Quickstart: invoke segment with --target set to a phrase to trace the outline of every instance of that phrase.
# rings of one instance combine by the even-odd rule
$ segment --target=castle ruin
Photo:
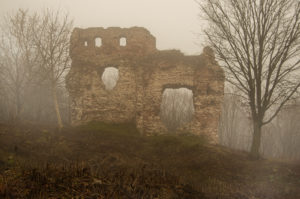
[[[213,51],[209,47],[205,47],[202,54],[198,56],[186,56],[176,50],[167,50],[161,51],[156,49],[156,40],[148,30],[139,27],[125,28],[113,27],[109,28],[91,28],[83,29],[75,28],[71,37],[70,55],[72,60],[72,65],[66,80],[69,93],[72,100],[71,105],[71,120],[73,125],[85,124],[90,121],[100,121],[110,123],[117,123],[134,122],[138,130],[144,134],[151,134],[167,132],[167,126],[161,121],[160,112],[164,89],[175,88],[186,88],[191,90],[193,94],[194,112],[191,120],[178,128],[177,132],[190,132],[196,134],[206,134],[216,143],[218,139],[218,123],[224,91],[224,73],[215,60]],[[117,68],[119,75],[115,88],[107,89],[102,79],[105,68]]]

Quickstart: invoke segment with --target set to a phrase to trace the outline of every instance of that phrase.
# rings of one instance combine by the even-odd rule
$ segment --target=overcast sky
[[[197,34],[200,32],[201,24],[198,17],[199,9],[194,0],[0,0],[0,10],[1,16],[8,12],[13,12],[19,8],[27,8],[36,11],[42,10],[48,7],[54,9],[60,8],[61,10],[69,12],[70,16],[74,18],[74,26],[83,28],[92,27],[105,27],[116,26],[123,27],[142,26],[150,30],[157,40],[157,49],[179,49],[186,54],[199,54],[202,50],[198,44],[201,43],[201,37]]]

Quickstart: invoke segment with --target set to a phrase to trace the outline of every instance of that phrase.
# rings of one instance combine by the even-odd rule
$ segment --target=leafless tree
[[[289,104],[289,105],[284,107],[280,113],[274,119],[274,120],[263,128],[262,147],[261,151],[264,156],[275,157],[285,159],[300,160],[300,135],[299,131],[300,125],[299,121],[300,111],[299,102],[295,101],[294,102]]]
[[[225,93],[224,98],[222,106],[222,110],[219,122],[219,140],[220,144],[226,146],[237,149],[242,150],[249,151],[250,146],[251,134],[251,129],[249,125],[249,120],[246,114],[242,104],[243,99],[238,95],[231,93]]]
[[[18,120],[23,109],[24,99],[23,101],[24,93],[24,88],[32,81],[33,75],[32,70],[35,62],[37,58],[37,54],[32,44],[32,27],[35,16],[30,17],[27,11],[19,9],[15,15],[10,15],[6,16],[1,26],[1,40],[0,44],[1,58],[0,64],[1,70],[1,80],[3,92],[5,92],[6,99],[14,106],[14,110],[12,116],[13,120]]]
[[[284,106],[278,115],[269,123],[262,128],[262,134],[260,152],[263,157],[286,159],[298,161],[300,160],[300,135],[299,131],[300,125],[299,121],[300,115],[300,102],[296,100],[292,100],[288,105]],[[245,113],[244,102],[243,98],[234,91],[229,91],[232,93],[225,93],[219,125],[219,136],[220,144],[232,148],[245,151],[250,151],[250,147],[252,140],[252,130],[251,119]]]
[[[17,12],[6,16],[2,21],[1,27],[0,58],[0,79],[1,105],[1,110],[7,119],[17,119],[36,120],[40,122],[42,118],[47,118],[48,121],[52,120],[53,112],[56,115],[59,128],[61,128],[63,123],[61,118],[60,107],[66,109],[68,101],[66,94],[67,93],[64,87],[64,76],[70,64],[69,51],[69,39],[72,26],[72,21],[65,15],[49,10],[42,13],[31,13],[26,10],[19,9]],[[54,104],[55,110],[51,104]]]
[[[198,2],[205,20],[207,20],[209,26],[204,32],[208,39],[209,43],[214,49],[218,60],[223,67],[226,73],[227,81],[236,86],[247,99],[253,124],[253,136],[251,148],[251,155],[255,158],[259,158],[259,147],[260,149],[262,127],[272,121],[287,102],[294,97],[300,85],[299,77],[300,57],[300,2],[296,0],[206,0]]]
[[[63,127],[63,123],[61,117],[57,94],[58,87],[64,86],[64,76],[70,66],[69,47],[70,42],[69,42],[73,24],[68,15],[61,15],[59,11],[52,11],[48,9],[38,17],[38,25],[33,27],[34,45],[36,46],[40,61],[39,69],[40,75],[44,81],[48,81],[51,89],[59,130]]]
[[[193,94],[191,90],[184,88],[174,89],[170,89],[168,88],[164,90],[162,98],[160,117],[163,122],[169,130],[175,130],[179,127],[180,127],[184,124],[192,120],[194,113]]]

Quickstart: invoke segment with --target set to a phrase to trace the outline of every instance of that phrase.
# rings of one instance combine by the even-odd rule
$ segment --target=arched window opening
[[[113,67],[106,67],[102,75],[102,80],[105,86],[105,89],[108,90],[113,90],[116,85],[119,78],[119,70],[117,68]]]
[[[127,44],[127,39],[125,37],[121,37],[123,38],[120,38],[120,46],[126,46]]]
[[[162,95],[162,100],[160,112],[160,117],[162,121],[166,126],[169,130],[175,130],[178,128],[191,121],[193,117],[194,113],[193,93],[192,90],[185,88],[171,89],[173,88],[168,88],[166,89],[165,89]]]
[[[97,47],[101,47],[102,45],[102,39],[99,37],[98,36],[95,40],[95,46]]]
[[[84,43],[85,48],[86,47],[88,46],[88,42],[86,40]]]

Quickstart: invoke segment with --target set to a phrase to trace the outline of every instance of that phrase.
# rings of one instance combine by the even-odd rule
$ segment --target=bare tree
[[[7,15],[1,20],[0,45],[0,103],[1,119],[4,120],[25,122],[29,120],[37,122],[45,121],[49,124],[57,118],[60,129],[62,126],[62,117],[68,118],[68,96],[63,84],[64,77],[66,70],[69,66],[69,39],[72,23],[66,15],[60,15],[56,12],[48,10],[43,13],[31,13],[26,10],[19,9],[15,13]],[[59,108],[62,108],[64,112],[61,114]],[[53,110],[53,103],[55,108]]]
[[[284,107],[281,111],[274,119],[274,120],[263,128],[262,147],[261,151],[264,156],[284,158],[285,159],[300,160],[300,155],[299,151],[300,147],[300,135],[299,131],[300,125],[299,121],[300,111],[299,106],[299,102],[295,101],[294,102],[289,104],[289,105]]]
[[[194,114],[193,93],[192,91],[186,88],[172,89],[168,88],[163,91],[162,99],[160,115],[162,121],[170,131],[173,131],[180,127],[181,127],[186,123],[190,122],[192,119]]]
[[[205,20],[207,20],[209,26],[204,32],[208,39],[209,43],[215,50],[216,56],[226,72],[227,81],[237,87],[247,99],[253,124],[253,136],[251,148],[251,155],[255,158],[259,158],[259,151],[261,140],[261,130],[263,125],[267,124],[273,120],[285,104],[294,96],[300,86],[299,75],[300,60],[299,62],[300,50],[299,44],[300,42],[300,2],[296,0],[207,0],[198,2]]]
[[[251,138],[251,132],[252,128],[246,128],[251,126],[249,126],[249,120],[246,114],[242,104],[243,100],[240,96],[232,93],[225,93],[224,98],[222,106],[222,110],[219,122],[219,140],[220,144],[226,146],[237,149],[242,150],[249,151]]]
[[[63,123],[61,117],[57,94],[58,87],[64,86],[64,76],[66,72],[70,67],[69,46],[70,35],[72,30],[72,26],[73,22],[69,19],[68,15],[62,15],[57,11],[46,10],[39,18],[38,25],[33,27],[34,43],[37,49],[40,59],[40,63],[39,67],[40,75],[44,81],[48,81],[50,85],[59,129],[63,128]]]
[[[13,104],[14,110],[12,116],[13,120],[18,120],[23,109],[24,98],[24,88],[32,81],[33,75],[32,70],[37,57],[36,51],[32,44],[32,29],[33,23],[35,16],[30,17],[27,11],[19,9],[15,15],[8,15],[5,19],[1,25],[2,28],[0,45],[1,57],[0,65],[1,69],[1,78],[2,88],[6,94],[6,99]]]
[[[283,107],[278,115],[269,123],[262,128],[262,134],[260,152],[263,157],[296,160],[300,160],[300,135],[299,131],[300,125],[299,121],[300,115],[300,103],[296,100],[292,100],[289,104]],[[233,93],[225,93],[219,125],[219,134],[220,144],[232,148],[245,151],[250,151],[250,147],[252,140],[252,131],[251,118],[248,118],[244,108],[243,100],[240,95],[233,94],[237,92],[231,91]]]

